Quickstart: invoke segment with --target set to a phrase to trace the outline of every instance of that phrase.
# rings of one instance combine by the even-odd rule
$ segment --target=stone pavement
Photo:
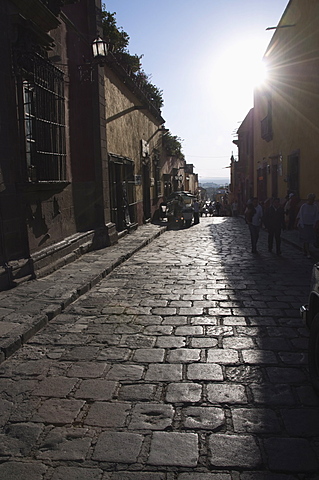
[[[282,238],[284,242],[289,244],[302,251],[303,249],[301,244],[299,240],[299,237],[298,230],[294,229],[296,230],[286,230],[282,232]],[[315,262],[319,261],[319,249],[316,248],[312,245],[310,245],[310,250],[312,257]]]
[[[240,218],[203,218],[200,224],[184,231],[168,231],[129,258],[93,287],[79,296],[0,366],[0,480],[319,480],[319,401],[312,391],[307,373],[307,332],[299,319],[298,308],[307,296],[312,262],[291,245],[285,243],[282,257],[267,253],[266,232],[261,232],[257,255],[251,255],[248,229]],[[61,296],[65,294],[65,283],[55,281]],[[17,288],[10,300],[13,309],[15,298],[19,308]],[[159,226],[149,226],[159,233]]]
[[[0,363],[10,356],[53,318],[60,313],[69,305],[88,291],[115,268],[129,258],[140,249],[166,231],[166,225],[164,221],[162,224],[148,224],[141,226],[135,231],[120,238],[117,245],[89,253],[74,262],[63,267],[47,277],[23,283],[11,290],[0,293]],[[298,249],[302,250],[298,237],[298,230],[282,231],[282,240]],[[314,261],[319,261],[319,250],[311,246],[311,251]]]
[[[60,313],[69,305],[88,291],[115,268],[166,230],[166,226],[147,224],[129,234],[122,237],[116,245],[86,254],[76,261],[61,268],[47,277],[23,283],[11,290],[0,292],[0,363],[10,356],[53,318]]]

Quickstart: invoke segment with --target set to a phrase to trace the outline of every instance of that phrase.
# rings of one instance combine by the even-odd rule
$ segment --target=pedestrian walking
[[[221,208],[221,205],[219,201],[216,201],[215,203],[215,207],[217,214],[217,216],[219,216]]]
[[[272,253],[274,239],[275,237],[276,249],[276,254],[279,255],[281,254],[281,230],[285,229],[285,225],[284,210],[280,203],[280,198],[273,198],[271,206],[266,210],[263,221],[265,226],[268,231],[268,251]]]
[[[238,215],[238,202],[235,200],[232,204],[231,208],[232,210],[232,216],[237,217]]]
[[[255,196],[247,205],[245,212],[245,220],[248,225],[250,233],[251,241],[252,253],[257,253],[257,244],[259,236],[259,233],[263,215],[263,211],[261,205],[258,204],[258,200]]]
[[[285,210],[287,229],[290,230],[294,229],[295,224],[298,211],[298,197],[292,191],[288,196],[287,202],[286,202],[284,210]]]
[[[194,215],[194,224],[198,224],[199,223],[200,211],[200,207],[199,202],[195,199],[193,203]]]
[[[213,216],[214,212],[214,207],[212,202],[210,202],[208,207],[208,211],[210,216]]]
[[[307,258],[311,258],[310,251],[310,244],[313,244],[316,240],[316,229],[318,225],[319,219],[319,213],[317,205],[314,203],[315,199],[315,193],[309,193],[307,197],[307,202],[302,205],[299,210],[297,217],[297,225],[299,232],[299,236],[300,240],[303,245],[304,254]]]

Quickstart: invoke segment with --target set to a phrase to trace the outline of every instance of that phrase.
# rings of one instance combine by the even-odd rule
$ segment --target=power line
[[[216,156],[218,157],[210,156],[201,156],[187,155],[186,153],[185,157],[188,158],[188,157],[197,158],[231,158],[228,156]]]

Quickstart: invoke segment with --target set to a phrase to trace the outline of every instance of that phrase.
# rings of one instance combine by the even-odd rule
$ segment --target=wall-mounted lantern
[[[89,81],[93,81],[92,73],[95,65],[103,66],[107,57],[108,51],[106,42],[98,35],[91,45],[93,58],[92,61],[86,61],[81,65],[77,65],[80,73],[80,82]]]
[[[93,58],[96,59],[101,60],[105,60],[106,57],[108,52],[107,49],[107,45],[105,41],[99,36],[97,36],[97,38],[92,42],[92,46]]]

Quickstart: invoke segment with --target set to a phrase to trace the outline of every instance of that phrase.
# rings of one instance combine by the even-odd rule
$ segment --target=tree
[[[141,69],[137,72],[136,73],[136,77],[138,81],[140,81],[144,91],[147,95],[150,101],[154,104],[157,109],[160,109],[163,105],[164,104],[163,99],[163,91],[158,89],[150,80],[150,76],[149,76]]]
[[[116,24],[115,12],[111,13],[104,10],[102,10],[102,22],[103,34],[104,38],[108,40],[109,47],[111,51],[118,52],[122,52],[126,51],[128,46],[130,37],[122,28],[119,29]],[[105,5],[102,6],[105,8]]]
[[[116,12],[111,13],[105,10],[105,5],[103,5],[102,16],[102,22],[103,36],[108,44],[109,49],[120,63],[128,68],[135,74],[137,83],[138,83],[151,103],[159,110],[164,105],[163,96],[163,91],[154,85],[150,80],[151,77],[142,70],[141,60],[143,56],[133,55],[129,54],[128,46],[130,37],[123,29],[122,27],[118,28],[116,21]]]
[[[168,155],[175,156],[181,159],[185,158],[183,153],[182,152],[182,141],[178,136],[174,136],[169,132],[163,136],[163,145]]]

